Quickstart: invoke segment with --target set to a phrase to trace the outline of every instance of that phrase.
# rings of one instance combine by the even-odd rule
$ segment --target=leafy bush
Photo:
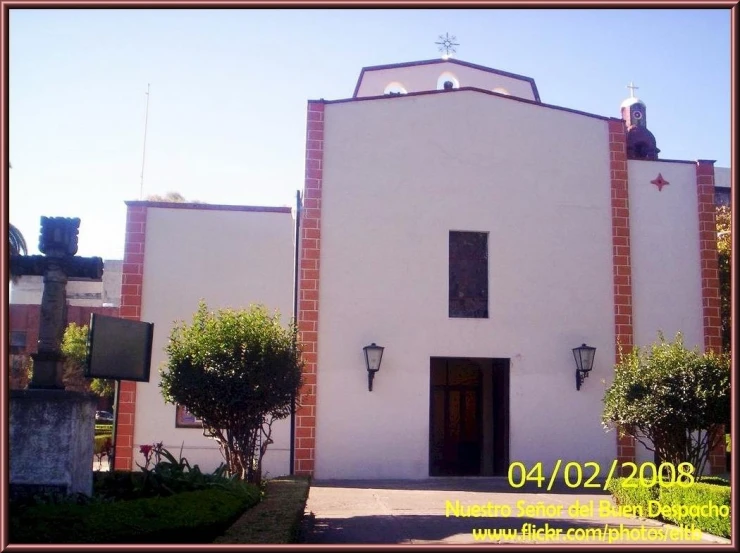
[[[729,353],[731,346],[731,255],[732,248],[731,243],[731,206],[716,206],[716,224],[718,236],[717,243],[720,303],[721,330],[723,350]]]
[[[632,436],[649,450],[656,452],[661,459],[676,466],[683,462],[690,462],[702,474],[711,450],[724,440],[724,434],[716,431],[716,425],[724,425],[730,418],[730,365],[728,356],[711,353],[701,354],[698,349],[688,350],[684,347],[682,336],[678,333],[673,343],[666,342],[661,333],[658,341],[648,348],[636,348],[626,355],[620,351],[620,362],[615,366],[614,380],[605,393],[602,421],[605,427],[616,427],[620,433]]]
[[[10,541],[14,543],[209,543],[222,533],[248,508],[256,504],[260,498],[259,490],[255,485],[238,489],[213,489],[182,493],[171,497],[157,497],[126,501],[83,505],[73,504],[38,505],[10,514]]]
[[[261,460],[271,440],[271,422],[288,416],[301,385],[301,364],[297,341],[297,328],[293,322],[288,328],[282,327],[278,312],[271,316],[263,306],[254,305],[247,310],[224,309],[211,313],[202,301],[190,325],[180,322],[173,328],[167,348],[168,362],[160,371],[162,394],[166,402],[182,404],[192,414],[203,421],[204,433],[218,443],[230,474],[257,484],[261,477]]]
[[[71,323],[65,329],[61,349],[65,357],[63,379],[66,389],[74,391],[92,392],[101,397],[114,397],[114,381],[105,379],[89,379],[84,376],[86,362],[88,326]]]

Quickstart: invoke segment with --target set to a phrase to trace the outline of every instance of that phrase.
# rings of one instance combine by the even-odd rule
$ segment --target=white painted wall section
[[[279,310],[285,323],[289,322],[293,309],[293,259],[294,221],[290,213],[162,208],[148,207],[147,214],[141,320],[155,323],[150,383],[138,383],[134,432],[134,451],[137,458],[139,445],[163,441],[174,454],[183,446],[183,454],[193,464],[198,463],[203,470],[214,470],[223,460],[214,441],[203,436],[200,429],[175,428],[175,407],[164,403],[160,392],[158,368],[166,361],[165,347],[175,321],[190,321],[202,298],[210,309],[229,308],[246,308],[253,303],[263,303],[270,311]],[[264,471],[270,476],[289,474],[290,422],[286,419],[273,424],[274,443],[270,446],[264,460]]]
[[[607,464],[616,456],[616,436],[601,427],[602,398],[613,372],[614,336],[609,152],[607,121],[470,91],[445,94],[331,104],[325,110],[317,393],[316,478],[423,478],[429,475],[429,404],[430,356],[509,358],[511,362],[510,409],[510,461],[542,462],[547,473],[558,459]],[[489,232],[489,319],[448,319],[448,237],[451,230]],[[572,349],[584,342],[597,348],[593,372],[580,391],[576,391]],[[362,348],[373,341],[386,347],[373,392],[369,392]]]
[[[703,349],[703,323],[699,239],[698,202],[695,165],[688,163],[630,160],[628,164],[632,266],[633,320],[635,345],[646,346],[658,339],[658,331],[662,331],[666,339],[672,340],[678,331],[682,331],[686,347],[698,346]],[[650,183],[660,175],[669,183],[660,190],[657,185]]]

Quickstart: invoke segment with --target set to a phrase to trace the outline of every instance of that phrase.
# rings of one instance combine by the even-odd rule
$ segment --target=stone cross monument
[[[15,274],[20,276],[27,275],[44,276],[44,281],[37,353],[32,355],[34,361],[33,376],[29,385],[29,389],[65,389],[62,382],[63,364],[61,345],[66,323],[66,285],[68,280],[77,279],[102,280],[103,262],[100,257],[85,258],[76,256],[78,245],[79,218],[41,217],[41,231],[39,249],[46,256],[12,256],[11,261]]]
[[[10,496],[38,493],[42,491],[54,491],[66,494],[82,493],[89,496],[92,492],[92,470],[96,397],[92,394],[66,391],[62,382],[63,368],[62,342],[66,321],[66,284],[69,279],[102,280],[103,262],[99,257],[86,258],[76,257],[80,219],[76,218],[42,217],[39,250],[46,255],[24,256],[11,256],[10,261],[13,274],[44,276],[44,282],[39,329],[38,352],[32,356],[34,360],[33,376],[28,389],[10,391],[10,435],[9,444]]]

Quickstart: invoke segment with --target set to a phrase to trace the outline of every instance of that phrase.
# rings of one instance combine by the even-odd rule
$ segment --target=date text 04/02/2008
[[[517,461],[510,464],[508,471],[508,484],[514,488],[522,488],[528,483],[533,483],[539,488],[545,488],[550,491],[556,481],[563,481],[568,488],[593,488],[607,490],[613,478],[619,477],[619,463],[616,459],[610,463],[608,471],[602,471],[600,463],[591,461],[583,463],[573,461],[564,463],[562,459],[557,459],[549,476],[545,476],[542,462],[533,463],[529,469],[524,462]],[[631,462],[623,462],[620,470],[627,472],[622,486],[631,488],[642,487],[649,488],[654,486],[665,487],[676,486],[686,488],[693,486],[695,469],[691,463],[686,462],[676,465],[666,462],[658,464],[648,462],[637,465]],[[599,480],[606,473],[606,479],[603,483]]]

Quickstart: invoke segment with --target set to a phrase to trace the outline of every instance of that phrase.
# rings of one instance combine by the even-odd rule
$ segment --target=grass
[[[302,519],[309,490],[309,478],[287,476],[269,480],[266,485],[265,497],[261,502],[248,510],[221,536],[213,542],[217,544],[284,544],[297,543]]]

